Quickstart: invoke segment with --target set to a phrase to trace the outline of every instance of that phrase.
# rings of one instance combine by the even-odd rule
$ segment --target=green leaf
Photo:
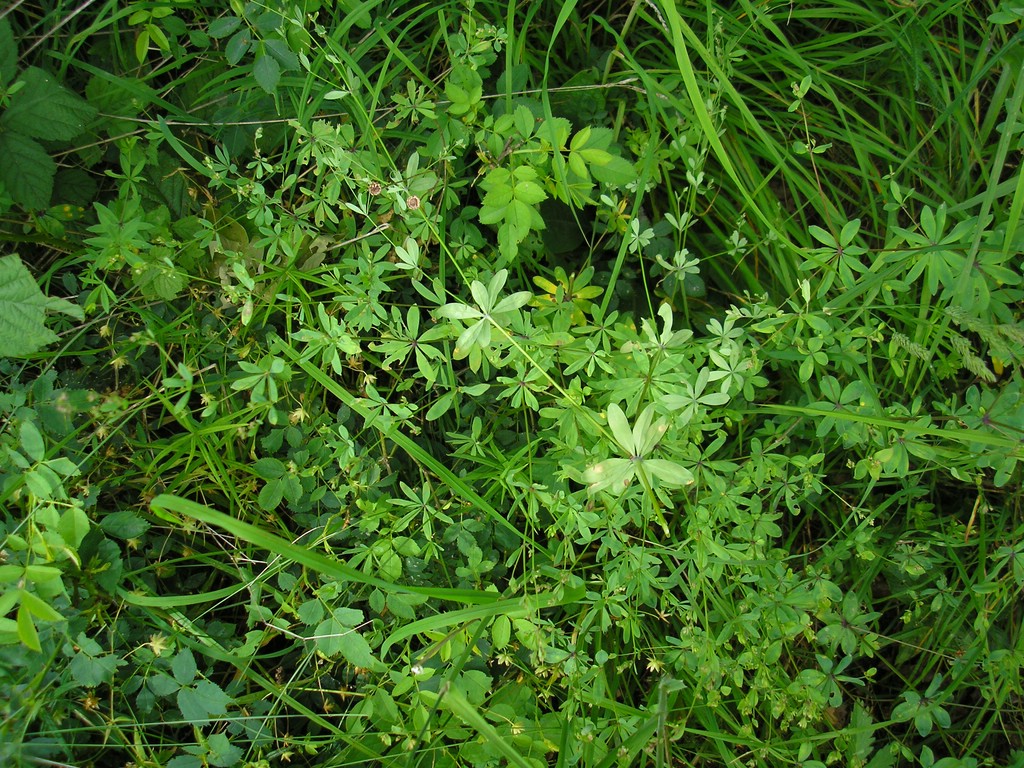
[[[346,23],[353,24],[364,30],[369,29],[373,22],[371,15],[371,9],[374,8],[374,4],[363,2],[360,0],[341,0],[338,4],[339,8],[344,12]]]
[[[22,423],[20,430],[21,449],[29,458],[36,462],[40,462],[44,460],[45,456],[45,445],[42,435],[32,421],[26,421]]]
[[[368,643],[360,633],[355,630],[351,630],[339,637],[339,649],[342,656],[350,665],[360,668],[374,670],[381,670],[385,667],[374,657]]]
[[[263,42],[268,53],[275,58],[282,70],[294,70],[300,68],[299,59],[283,40],[275,39],[268,39]]]
[[[277,479],[287,474],[287,469],[283,462],[278,459],[271,457],[265,457],[257,460],[252,466],[253,471],[261,478],[267,480],[272,480]]]
[[[19,357],[33,354],[43,347],[57,340],[57,335],[45,327],[45,311],[47,300],[29,271],[17,255],[0,256],[0,357]],[[3,156],[2,143],[4,136],[0,133],[0,156]],[[0,161],[0,168],[9,164]]]
[[[22,591],[21,596],[22,603],[29,611],[33,616],[41,620],[54,622],[61,621],[65,618],[55,609],[36,595],[27,591]]]
[[[76,551],[89,531],[91,526],[89,519],[84,510],[76,506],[72,506],[63,513],[57,526],[57,530],[69,548]]]
[[[491,628],[491,637],[493,646],[497,649],[500,650],[508,646],[511,636],[511,622],[508,616],[503,615],[495,618]]]
[[[197,665],[192,651],[188,648],[184,648],[177,653],[172,661],[171,668],[175,681],[181,685],[187,685],[193,682],[197,674]]]
[[[68,141],[80,134],[96,115],[96,109],[82,98],[61,86],[47,72],[33,66],[23,72],[20,79],[25,85],[11,97],[9,107],[0,118],[0,125],[8,131],[43,140]]]
[[[29,610],[23,602],[19,607],[17,614],[17,632],[19,640],[29,649],[37,652],[41,652],[41,646],[36,628]]]
[[[295,544],[255,526],[191,501],[163,493],[152,500],[151,506],[158,516],[172,520],[164,510],[178,513],[222,528],[258,547],[262,547],[284,558],[312,569],[319,574],[340,580],[366,584],[379,587],[389,592],[396,591],[418,594],[471,604],[491,603],[499,599],[497,594],[476,590],[394,584],[365,574],[338,560],[324,556],[306,547]],[[471,499],[479,498],[478,505],[483,508],[488,504],[482,497],[474,497],[472,491],[456,476],[434,459],[428,466],[443,477],[449,484]],[[426,463],[432,461],[429,455],[421,451],[417,452],[418,445],[406,441],[401,434],[394,434],[390,437],[407,450],[412,450],[416,458]],[[303,366],[302,360],[295,360],[308,373],[317,369]],[[361,410],[359,404],[352,401],[350,407]],[[310,374],[315,378],[320,372]]]
[[[223,733],[217,733],[211,735],[207,740],[207,746],[209,750],[206,761],[211,765],[220,768],[230,768],[241,762],[244,754],[241,749],[231,744],[227,735]]]
[[[268,482],[261,490],[258,496],[258,502],[261,508],[268,512],[272,511],[278,507],[283,499],[284,495],[285,487],[284,481],[280,478],[279,479]]]
[[[621,157],[613,156],[607,163],[599,165],[595,164],[589,167],[593,177],[599,181],[614,187],[624,187],[638,178],[637,170],[632,163]]]
[[[625,415],[621,409],[617,404],[611,404],[607,409],[607,417],[608,425],[616,442],[629,457],[637,453],[633,437],[633,432],[630,428]]]
[[[196,722],[208,721],[211,717],[225,714],[228,706],[232,700],[218,685],[206,680],[200,680],[196,685],[181,688],[177,695],[177,702],[183,716],[187,721]]]
[[[263,90],[270,94],[275,94],[280,80],[280,65],[276,59],[272,56],[265,53],[257,57],[253,69],[253,74],[254,78]]]
[[[69,670],[75,682],[82,686],[91,688],[112,681],[118,667],[123,666],[126,662],[112,654],[101,654],[101,650],[98,645],[91,644],[95,647],[88,647],[80,643],[80,649],[72,659],[69,665]]]
[[[499,755],[518,768],[536,768],[544,763],[524,758],[499,732],[494,726],[489,723],[476,707],[471,704],[464,693],[457,688],[444,686],[439,694],[426,694],[431,698],[435,698],[437,704],[451,712],[479,733],[482,740]]]
[[[15,202],[29,209],[46,209],[49,205],[53,188],[53,182],[56,172],[56,164],[39,143],[29,137],[13,131],[4,131],[0,125],[0,157],[4,158],[0,165],[0,181]]]
[[[226,16],[215,20],[211,23],[208,29],[208,34],[211,38],[218,39],[229,36],[239,28],[242,20],[236,16]]]
[[[121,510],[105,516],[100,522],[101,529],[110,536],[124,540],[137,538],[146,533],[150,527],[150,523],[142,518],[135,512],[131,510]]]
[[[232,65],[237,65],[253,45],[253,39],[248,29],[242,29],[233,35],[227,44],[225,51],[225,56],[228,63]]]
[[[154,695],[161,697],[169,696],[180,690],[181,686],[170,676],[163,673],[159,672],[149,676],[146,681],[147,686]]]

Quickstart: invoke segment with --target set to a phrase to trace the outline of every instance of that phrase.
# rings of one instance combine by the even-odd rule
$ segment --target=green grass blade
[[[222,529],[248,543],[308,568],[324,576],[374,586],[387,591],[418,594],[440,599],[469,604],[486,604],[498,599],[495,593],[473,590],[419,587],[396,584],[364,574],[348,565],[329,558],[226,514],[189,500],[162,493],[151,501],[151,507],[156,515],[171,522],[178,522],[170,512],[197,520]]]

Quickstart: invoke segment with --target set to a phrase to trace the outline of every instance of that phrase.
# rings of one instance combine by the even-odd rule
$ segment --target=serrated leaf
[[[45,327],[45,309],[47,301],[31,274],[17,255],[0,256],[0,357],[18,357],[32,354],[47,345],[57,340],[57,335]],[[0,168],[7,164],[0,161]],[[0,134],[0,146],[4,138]]]
[[[177,695],[177,702],[183,716],[187,721],[196,722],[208,721],[211,717],[225,714],[231,699],[218,685],[206,680],[201,680],[194,686],[190,686],[180,689]]]
[[[253,74],[254,78],[263,90],[269,94],[275,94],[280,80],[280,65],[274,57],[265,53],[257,57],[253,69]]]
[[[230,768],[240,763],[244,755],[241,749],[231,744],[227,735],[223,733],[219,733],[210,735],[206,742],[209,750],[206,761],[211,765],[220,768]]]
[[[266,511],[272,511],[278,507],[283,499],[285,487],[281,479],[279,479],[268,482],[259,493],[258,500],[260,507]]]
[[[0,130],[0,156],[3,160],[0,164],[0,180],[13,200],[18,204],[29,209],[43,209],[48,207],[51,199],[56,168],[56,164],[39,143],[30,137],[8,130]]]
[[[308,600],[300,605],[297,610],[297,615],[300,621],[309,626],[316,624],[323,620],[324,612],[324,607],[322,602],[318,600]]]
[[[228,36],[235,32],[241,24],[242,20],[236,16],[226,16],[215,20],[210,24],[207,33],[211,38],[218,39]]]
[[[18,78],[25,84],[10,100],[8,108],[0,118],[0,125],[8,131],[43,140],[67,141],[77,136],[96,115],[96,109],[82,98],[59,85],[51,75],[36,67],[29,67]]]
[[[332,611],[332,615],[342,626],[354,627],[362,623],[364,619],[364,613],[358,609],[346,608],[337,608]]]
[[[143,535],[150,527],[150,523],[142,518],[135,512],[131,510],[121,510],[105,516],[100,522],[101,529],[109,535],[123,540],[137,538]]]
[[[253,471],[260,477],[266,480],[274,480],[283,476],[287,473],[287,469],[283,462],[278,459],[271,457],[263,457],[254,462],[252,466]]]
[[[158,672],[149,676],[146,681],[147,686],[153,694],[160,697],[169,696],[180,690],[181,686],[171,676],[161,672]]]
[[[362,635],[355,630],[351,630],[339,638],[341,655],[352,666],[371,670],[381,668],[381,664],[373,655],[368,643]]]
[[[196,676],[198,669],[193,653],[190,649],[184,648],[177,653],[171,663],[171,670],[177,683],[181,685],[186,685],[192,683]]]
[[[268,53],[274,57],[283,70],[294,70],[299,68],[299,60],[295,53],[290,49],[285,41],[278,39],[266,39],[264,44]]]
[[[75,654],[69,665],[69,670],[75,682],[84,687],[94,687],[112,681],[117,668],[127,663],[112,654],[96,655],[88,654],[83,650]]]
[[[253,43],[253,39],[248,29],[242,29],[235,33],[228,42],[225,49],[225,56],[228,63],[236,66],[251,48]]]
[[[637,179],[637,172],[632,163],[621,157],[613,156],[606,164],[590,166],[592,176],[599,181],[615,187],[623,187]]]

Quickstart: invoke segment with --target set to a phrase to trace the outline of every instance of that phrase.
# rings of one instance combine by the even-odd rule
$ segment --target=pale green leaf
[[[16,255],[0,256],[0,357],[15,357],[28,355],[57,340],[57,335],[45,327],[45,309],[47,301],[31,274]]]
[[[666,485],[681,487],[694,483],[694,478],[689,469],[670,461],[661,459],[647,459],[642,464],[643,468]]]
[[[628,421],[625,415],[619,406],[613,403],[607,409],[607,417],[608,425],[612,433],[613,437],[621,449],[629,456],[637,455],[636,447],[632,430],[630,429]]]
[[[37,631],[31,615],[27,607],[22,603],[17,613],[17,633],[20,641],[29,649],[37,652],[41,652],[41,646]]]
[[[41,620],[54,622],[63,620],[64,618],[57,610],[33,593],[26,591],[21,591],[21,602],[29,611],[33,616]]]
[[[512,311],[524,306],[533,298],[533,294],[527,291],[522,291],[509,295],[493,307],[492,314],[495,315]]]
[[[84,510],[76,506],[72,506],[63,513],[58,524],[57,530],[69,548],[76,551],[89,531],[91,526],[89,519]]]
[[[448,319],[467,320],[473,319],[474,320],[479,319],[483,316],[479,309],[464,304],[454,303],[449,303],[435,310],[435,314],[439,317]]]

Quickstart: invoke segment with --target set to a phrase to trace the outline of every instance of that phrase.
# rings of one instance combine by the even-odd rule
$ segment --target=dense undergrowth
[[[1021,433],[1024,40],[1021,9],[987,2],[708,4],[577,2],[472,3],[159,1],[122,3],[19,2],[0,15],[0,308],[0,764],[194,768],[248,766],[1024,766],[1024,518],[1020,485]]]

